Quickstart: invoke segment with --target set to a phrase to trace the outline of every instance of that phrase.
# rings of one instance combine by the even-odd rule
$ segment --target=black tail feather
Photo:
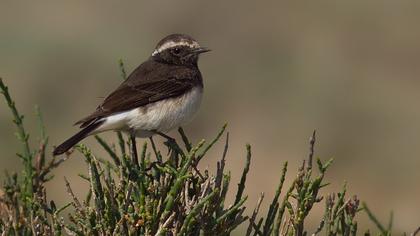
[[[75,145],[85,138],[93,131],[99,126],[103,123],[103,121],[99,121],[91,124],[86,127],[68,139],[60,145],[54,149],[53,154],[54,156],[59,155],[60,155],[66,152]]]

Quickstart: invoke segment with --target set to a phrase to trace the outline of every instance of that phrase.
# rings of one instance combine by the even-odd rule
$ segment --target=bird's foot
[[[153,131],[154,133],[163,137],[167,139],[166,140],[164,143],[168,148],[168,152],[167,155],[173,154],[172,153],[173,151],[178,152],[178,146],[175,139],[171,137],[170,136],[158,131]]]

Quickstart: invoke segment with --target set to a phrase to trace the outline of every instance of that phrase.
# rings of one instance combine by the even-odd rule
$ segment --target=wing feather
[[[195,86],[202,86],[202,82],[201,75],[198,69],[165,64],[150,60],[141,65],[113,92],[98,106],[95,112],[76,123],[84,127],[104,117],[121,112],[127,111],[139,107],[168,98],[180,96]]]

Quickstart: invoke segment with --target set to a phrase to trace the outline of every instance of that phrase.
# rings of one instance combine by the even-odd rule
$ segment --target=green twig
[[[242,176],[239,184],[238,185],[238,189],[236,195],[234,204],[236,204],[241,200],[245,187],[246,177],[249,170],[251,158],[251,147],[248,143],[246,146],[246,151],[247,153],[246,158],[246,162],[245,166],[243,170]]]
[[[8,88],[3,82],[2,78],[0,78],[0,91],[4,96],[9,107],[12,113],[14,118],[14,122],[18,130],[17,135],[19,139],[22,143],[23,155],[23,159],[25,163],[25,167],[26,179],[25,177],[26,188],[30,197],[32,197],[33,191],[33,182],[32,184],[33,172],[32,158],[33,156],[29,144],[28,139],[29,141],[29,134],[25,130],[23,123],[24,116],[19,114],[14,102],[11,97],[9,93]]]
[[[364,202],[363,201],[362,206],[364,210],[367,214],[369,218],[377,227],[380,231],[382,235],[388,235],[391,233],[386,230],[386,229],[379,221],[370,209],[368,208],[366,203]]]
[[[185,235],[187,229],[191,227],[191,223],[193,218],[196,217],[199,212],[205,205],[209,203],[214,196],[218,194],[218,189],[215,189],[215,190],[204,198],[197,204],[194,207],[188,214],[183,224],[179,233],[179,235]]]
[[[117,167],[121,165],[121,163],[118,156],[117,155],[112,149],[108,143],[99,136],[97,135],[95,135],[95,138],[97,141],[104,149],[110,156],[113,160]]]
[[[162,219],[166,219],[172,209],[173,208],[175,199],[183,183],[188,176],[186,176],[186,173],[188,169],[191,165],[193,158],[198,150],[204,145],[204,140],[202,140],[196,147],[192,148],[190,152],[188,153],[186,162],[179,172],[178,171],[177,179],[176,179],[174,184],[171,188],[164,202],[165,202],[165,209],[162,215]]]
[[[217,135],[213,140],[213,141],[208,144],[201,153],[197,155],[197,162],[196,160],[197,164],[204,156],[220,138],[223,134],[227,126],[227,124],[225,124]]]
[[[124,80],[128,79],[127,78],[127,74],[125,68],[124,63],[122,59],[118,59],[120,60],[118,62],[121,75],[121,78]]]
[[[284,184],[285,178],[287,171],[288,162],[285,162],[283,166],[282,172],[280,180],[280,183],[278,187],[274,198],[276,202],[277,202]],[[280,207],[280,211],[277,217],[277,219],[273,229],[274,235],[279,235],[280,232],[279,232],[282,219],[283,215],[283,212],[281,208]],[[272,217],[274,222],[275,212],[274,214]]]

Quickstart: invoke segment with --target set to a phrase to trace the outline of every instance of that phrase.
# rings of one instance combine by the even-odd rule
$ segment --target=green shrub
[[[117,132],[118,148],[99,137],[94,136],[108,154],[109,158],[96,157],[87,146],[80,144],[74,149],[84,155],[89,175],[79,175],[89,183],[90,189],[83,200],[77,198],[73,193],[70,183],[65,179],[63,187],[69,193],[70,203],[58,207],[53,201],[47,202],[45,183],[53,178],[52,171],[70,157],[71,153],[67,153],[64,157],[52,158],[47,151],[48,138],[45,134],[41,114],[37,112],[40,122],[40,139],[38,148],[32,149],[28,143],[29,135],[24,129],[23,118],[18,112],[7,88],[0,78],[0,88],[12,113],[18,131],[17,136],[22,144],[22,149],[18,156],[22,161],[24,169],[22,174],[6,174],[6,179],[0,194],[0,235],[59,235],[63,234],[76,235],[228,235],[241,224],[247,224],[245,235],[308,235],[304,223],[313,206],[321,202],[325,203],[325,213],[314,235],[358,235],[356,216],[364,208],[377,227],[381,235],[391,235],[392,222],[385,228],[366,207],[360,208],[358,197],[347,197],[345,185],[340,193],[321,196],[320,191],[326,184],[323,176],[333,161],[322,162],[316,159],[316,168],[313,167],[315,131],[311,137],[308,159],[304,161],[291,185],[287,189],[283,186],[287,170],[287,161],[283,166],[278,188],[264,217],[259,216],[259,210],[265,195],[260,196],[256,207],[250,216],[244,214],[247,197],[243,195],[251,160],[251,146],[247,144],[245,164],[240,181],[236,189],[230,186],[231,173],[225,170],[225,162],[229,141],[229,133],[225,135],[224,149],[214,174],[198,169],[198,165],[215,143],[219,141],[225,133],[225,125],[211,142],[202,141],[196,144],[191,143],[181,127],[178,131],[183,141],[168,140],[165,144],[169,152],[157,150],[153,139],[143,144],[141,152],[137,153],[136,144],[125,139],[123,134]],[[226,196],[229,189],[236,192],[234,203],[230,205],[226,205]],[[73,209],[65,221],[62,215],[62,211],[69,207]]]

